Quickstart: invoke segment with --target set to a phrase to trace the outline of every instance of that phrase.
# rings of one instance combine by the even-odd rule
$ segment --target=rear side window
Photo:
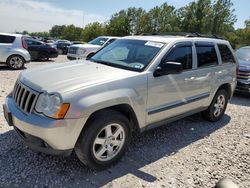
[[[191,69],[192,69],[192,47],[190,46],[178,46],[174,48],[173,48],[168,55],[164,61],[165,62],[178,62],[182,64],[184,70]]]
[[[196,43],[197,60],[198,66],[199,67],[207,67],[211,66],[216,65],[218,64],[218,60],[214,44],[212,43]]]
[[[8,43],[6,44],[10,43],[13,43],[15,39],[15,37],[14,36],[0,35],[0,43]]]
[[[221,55],[222,61],[222,63],[235,63],[235,60],[233,55],[231,51],[228,47],[227,45],[222,44],[218,44],[218,47]]]

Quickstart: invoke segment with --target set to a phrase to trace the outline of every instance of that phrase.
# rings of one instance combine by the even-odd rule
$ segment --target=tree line
[[[143,33],[155,33],[178,32],[196,32],[206,34],[222,36],[229,40],[234,47],[238,47],[244,45],[250,45],[250,19],[245,21],[245,28],[239,29],[234,29],[234,24],[237,20],[233,6],[232,0],[219,0],[215,1],[207,0],[197,0],[199,1],[194,1],[183,7],[177,9],[167,3],[163,3],[162,5],[154,7],[148,11],[141,8],[132,7],[124,10],[121,10],[111,16],[110,20],[104,23],[95,22],[87,25],[83,28],[77,27],[73,25],[56,25],[51,28],[49,32],[28,33],[33,36],[59,38],[74,41],[89,41],[94,38],[101,35],[123,36],[140,34]]]

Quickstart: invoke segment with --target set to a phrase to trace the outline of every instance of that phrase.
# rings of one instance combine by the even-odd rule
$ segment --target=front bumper
[[[85,55],[81,56],[76,54],[72,54],[68,53],[67,56],[68,59],[71,60],[84,59],[86,59],[87,56]]]
[[[236,88],[236,92],[239,91],[237,92],[250,93],[250,84],[245,84],[238,82]]]
[[[31,149],[41,152],[51,154],[64,154],[62,155],[70,154],[74,147],[81,131],[86,121],[86,118],[74,119],[68,119],[56,120],[49,118],[37,115],[33,113],[29,115],[25,114],[17,108],[12,97],[7,97],[5,103],[4,108],[4,112],[6,120],[10,126],[14,126],[15,129],[18,134]]]

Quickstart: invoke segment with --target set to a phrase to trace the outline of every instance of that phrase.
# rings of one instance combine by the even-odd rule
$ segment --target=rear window
[[[15,39],[15,37],[14,36],[0,35],[0,43],[13,43]]]
[[[218,60],[214,44],[212,43],[196,43],[197,59],[198,63],[198,67],[200,68],[207,67],[211,66],[216,65],[218,64]]]
[[[231,51],[228,47],[227,45],[222,44],[218,44],[218,47],[221,55],[222,61],[222,63],[235,63],[235,60],[233,55]]]

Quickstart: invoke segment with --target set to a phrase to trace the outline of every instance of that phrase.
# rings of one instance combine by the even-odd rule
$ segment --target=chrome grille
[[[78,47],[70,47],[69,49],[69,53],[72,54],[76,54],[77,52]]]
[[[237,77],[239,79],[250,80],[250,72],[243,71],[239,71]]]
[[[33,110],[38,96],[38,93],[37,93],[29,88],[25,86],[21,83],[20,82],[16,82],[13,92],[13,98],[16,104],[24,113],[28,114],[32,113]]]

